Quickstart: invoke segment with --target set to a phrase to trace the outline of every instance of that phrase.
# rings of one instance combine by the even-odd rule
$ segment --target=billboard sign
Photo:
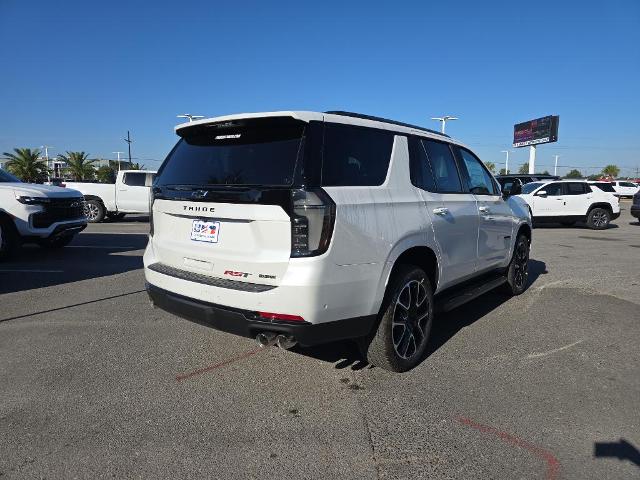
[[[514,134],[513,147],[521,147],[545,143],[556,142],[558,134],[559,116],[547,116],[541,118],[514,125]]]

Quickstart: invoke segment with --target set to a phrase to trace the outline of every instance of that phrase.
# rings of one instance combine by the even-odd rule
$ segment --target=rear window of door
[[[495,195],[497,192],[492,177],[488,172],[479,159],[469,151],[465,149],[457,147],[453,147],[459,152],[466,174],[469,192],[478,195]]]
[[[123,183],[130,186],[145,186],[146,173],[136,173],[128,172],[124,174]]]
[[[448,144],[431,140],[423,139],[422,142],[430,162],[435,180],[437,191],[441,193],[459,193],[463,192],[460,176],[451,150]]]
[[[570,183],[565,183],[565,193],[568,195],[581,195],[587,193],[587,191],[585,188],[586,185],[584,183],[574,182],[568,182]]]
[[[326,123],[324,133],[324,141],[321,180],[323,186],[378,186],[383,184],[387,176],[394,139],[394,133],[369,128],[350,125]]]
[[[426,152],[420,139],[415,137],[409,137],[408,140],[409,155],[410,161],[410,175],[412,184],[417,187],[427,191],[434,192],[436,191],[435,181],[431,167]]]

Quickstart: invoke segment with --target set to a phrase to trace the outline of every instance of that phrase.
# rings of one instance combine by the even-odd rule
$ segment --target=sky
[[[19,147],[51,146],[50,155],[70,150],[88,152],[92,157],[115,158],[114,151],[126,151],[125,134],[130,130],[134,160],[156,169],[177,140],[173,129],[181,112],[211,116],[234,113],[281,110],[346,110],[381,116],[438,129],[431,116],[454,115],[460,119],[447,124],[447,133],[470,146],[483,160],[504,168],[505,149],[511,150],[510,171],[528,160],[528,148],[512,149],[513,124],[552,114],[560,115],[559,141],[537,148],[537,171],[552,170],[556,153],[561,174],[574,167],[589,175],[611,162],[623,168],[622,175],[635,175],[640,162],[640,1],[540,1],[530,2],[462,1],[319,1],[313,2],[195,1],[92,1],[0,0],[0,153]]]

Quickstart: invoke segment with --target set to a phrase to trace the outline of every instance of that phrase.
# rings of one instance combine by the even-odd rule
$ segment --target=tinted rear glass
[[[422,142],[429,158],[435,179],[438,192],[462,192],[462,187],[460,178],[454,158],[448,145],[440,142],[429,140],[423,140]]]
[[[531,193],[539,187],[543,185],[543,183],[541,182],[535,182],[531,183],[528,183],[522,186],[522,191],[520,191],[524,194],[529,194]]]
[[[390,161],[394,138],[393,133],[369,128],[340,124],[327,123],[324,132],[324,142],[322,166],[322,186],[375,186],[380,185],[385,181]]]
[[[182,138],[171,153],[158,173],[157,186],[174,185],[183,185],[290,186],[293,182],[296,163],[302,152],[305,123],[288,118],[275,118],[232,121],[227,123],[188,127],[184,130]]]
[[[615,193],[615,189],[611,183],[603,182],[599,182],[597,183],[591,184],[597,187],[601,190],[606,192]]]
[[[3,171],[5,170],[0,170],[0,182],[7,182],[11,183],[16,182],[22,182],[16,177],[15,177],[7,172]]]

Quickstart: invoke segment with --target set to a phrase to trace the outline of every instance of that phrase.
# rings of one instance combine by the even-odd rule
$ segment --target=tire
[[[428,278],[423,270],[411,265],[401,265],[389,283],[379,315],[379,321],[377,329],[372,335],[361,342],[361,348],[369,363],[375,366],[394,372],[402,372],[412,369],[422,360],[429,338],[434,314],[433,303],[433,290]]]
[[[517,237],[512,258],[507,269],[507,282],[502,286],[501,290],[508,295],[515,296],[519,295],[525,291],[528,285],[528,266],[530,247],[530,242],[526,235],[521,234]]]
[[[60,236],[54,239],[39,239],[37,242],[40,247],[48,249],[57,249],[62,248],[68,245],[73,239],[75,235],[66,235],[64,236]]]
[[[568,227],[574,226],[576,222],[574,221],[564,221],[560,223],[562,224],[561,225]]]
[[[608,210],[604,208],[596,207],[589,212],[587,216],[587,226],[592,229],[597,230],[603,230],[608,228],[611,218],[611,214]]]
[[[102,221],[106,215],[106,211],[101,201],[96,199],[90,199],[85,201],[84,212],[86,216],[89,223],[98,223]]]
[[[19,238],[14,226],[10,219],[0,217],[0,260],[8,258],[13,254],[19,245]]]

